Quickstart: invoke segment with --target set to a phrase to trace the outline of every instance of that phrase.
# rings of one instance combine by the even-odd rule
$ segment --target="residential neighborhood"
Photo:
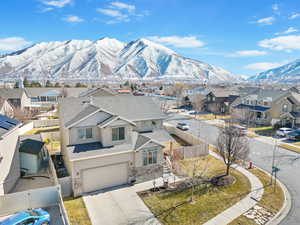
[[[0,225],[300,225],[300,36],[300,0],[203,1],[190,0],[3,0],[1,4],[0,25]]]
[[[30,214],[34,210],[42,210],[46,217],[38,217],[47,224],[93,224],[97,225],[140,224],[223,224],[263,224],[284,219],[290,209],[291,197],[287,188],[277,177],[276,166],[271,167],[272,172],[268,174],[265,163],[256,163],[254,153],[261,150],[256,148],[257,143],[264,143],[271,148],[283,149],[285,153],[299,154],[300,150],[300,134],[292,136],[297,130],[300,105],[300,97],[297,86],[286,89],[267,87],[238,85],[234,86],[198,86],[177,83],[173,85],[151,84],[162,87],[160,93],[155,94],[145,85],[137,85],[133,92],[124,92],[114,86],[82,88],[71,87],[61,88],[0,88],[2,106],[0,127],[1,131],[1,173],[0,220],[25,212]],[[229,140],[235,148],[223,149],[224,143]],[[18,205],[17,201],[21,198],[26,199],[26,204]],[[272,155],[273,159],[277,163],[276,155]],[[202,207],[202,201],[206,202],[206,207]],[[222,204],[215,204],[222,198]],[[195,214],[202,215],[200,220]],[[235,156],[229,158],[229,153]]]

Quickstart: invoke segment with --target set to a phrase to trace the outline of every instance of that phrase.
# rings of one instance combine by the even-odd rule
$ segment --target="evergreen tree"
[[[30,87],[31,86],[27,78],[25,76],[25,79],[23,81],[23,86],[26,87]]]

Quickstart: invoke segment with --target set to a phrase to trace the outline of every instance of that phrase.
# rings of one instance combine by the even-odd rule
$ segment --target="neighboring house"
[[[84,193],[118,185],[147,180],[156,178],[162,175],[163,171],[163,144],[173,139],[163,128],[163,120],[167,117],[161,111],[158,105],[154,103],[151,97],[127,95],[86,98],[65,98],[60,100],[59,108],[61,123],[61,139],[62,152],[67,169],[72,178],[73,193],[75,197]]]
[[[21,124],[20,122],[12,119],[6,116],[0,114],[0,196],[10,192],[16,183],[20,175],[19,153],[18,150],[18,142],[19,128]]]
[[[81,97],[88,97],[92,96],[94,97],[109,96],[113,96],[117,95],[117,93],[107,88],[93,88],[89,89],[87,91],[83,92],[78,96]]]
[[[0,114],[10,117],[13,117],[14,115],[14,108],[10,105],[6,99],[0,97]]]
[[[56,87],[50,88],[51,87],[48,88],[26,88],[24,89],[26,93],[30,100],[29,104],[26,105],[27,108],[32,109],[55,108],[58,103],[58,100],[63,97],[77,97],[83,92],[89,89],[85,88],[54,88]]]
[[[30,104],[30,99],[24,89],[18,88],[0,88],[0,97],[6,99],[9,103],[10,105],[14,107],[23,109],[24,108],[29,104]]]
[[[203,103],[204,105],[204,110],[209,112],[227,114],[230,112],[230,108],[232,103],[239,97],[238,93],[232,90],[224,88],[216,88],[209,91],[208,90]]]
[[[282,125],[291,126],[300,125],[300,94],[292,91],[269,90],[265,89],[260,89],[260,90],[250,94],[244,96],[239,99],[239,103],[234,108],[234,113],[242,120],[248,120],[258,124],[266,125],[279,123]]]
[[[29,174],[35,174],[37,173],[48,165],[48,161],[49,157],[48,152],[43,142],[40,134],[36,134],[34,135],[24,135],[20,136],[20,145],[19,149],[20,155],[20,164],[21,170],[24,174],[28,175]]]

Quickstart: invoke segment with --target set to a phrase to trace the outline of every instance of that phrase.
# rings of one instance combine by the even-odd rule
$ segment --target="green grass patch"
[[[257,135],[264,136],[274,136],[276,132],[276,130],[272,127],[259,127],[255,128],[249,128],[250,131],[254,131]]]
[[[71,225],[91,225],[91,222],[83,200],[80,196],[80,198],[66,198],[64,199],[64,203]]]
[[[183,191],[169,192],[165,192],[151,195],[143,198],[145,203],[155,215],[159,215],[158,218],[163,225],[194,225],[203,224],[223,211],[238,202],[248,194],[250,190],[250,184],[248,180],[244,175],[233,169],[231,171],[231,175],[235,177],[236,181],[235,183],[227,187],[215,187],[209,184],[200,185],[195,188],[195,196],[194,194],[195,203],[186,203],[167,213],[162,213],[180,203],[187,201],[190,197],[191,189],[187,189]],[[207,156],[202,159],[197,161],[197,168],[202,171],[208,161],[209,166],[205,176],[211,177],[225,173],[225,167],[223,162],[211,156]],[[193,167],[191,160],[185,160],[183,163],[187,165],[189,164]]]

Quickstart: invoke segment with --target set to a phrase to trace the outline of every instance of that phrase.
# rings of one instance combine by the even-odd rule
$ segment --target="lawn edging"
[[[277,181],[283,192],[284,196],[284,202],[282,207],[281,208],[271,220],[266,223],[266,225],[276,225],[280,223],[288,214],[291,208],[292,204],[291,197],[290,193],[285,185],[277,178]],[[271,177],[271,174],[265,170],[261,168],[256,166],[256,168],[260,169],[262,171],[267,174]]]
[[[300,147],[295,146],[287,143],[281,143],[283,144],[279,144],[278,146],[285,149],[296,153],[300,153]]]

